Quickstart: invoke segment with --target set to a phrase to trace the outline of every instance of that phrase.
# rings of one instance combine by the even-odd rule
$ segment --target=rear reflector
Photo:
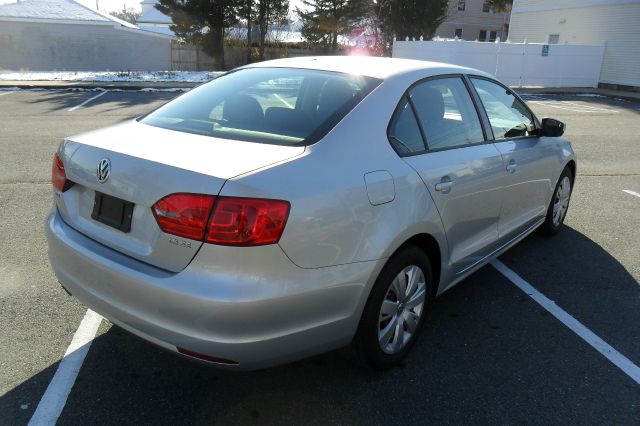
[[[152,206],[152,211],[160,227],[164,232],[175,235],[196,240],[202,240],[204,236],[206,227],[215,197],[210,195],[190,194],[172,194],[161,199]]]
[[[235,361],[222,358],[214,357],[202,354],[195,352],[179,347],[177,347],[178,352],[185,355],[195,358],[203,360],[220,364],[233,365],[239,365],[239,363]]]
[[[278,242],[285,226],[288,216],[290,205],[287,201],[278,200],[245,198],[219,197],[216,203],[210,225],[207,233],[206,242],[222,245],[251,246],[273,244]]]
[[[166,233],[219,245],[250,246],[273,244],[278,242],[285,227],[289,212],[290,206],[289,202],[280,200],[228,197],[216,197],[209,195],[177,193],[166,196],[152,206],[153,213],[161,229]]]
[[[71,181],[67,180],[65,171],[63,163],[60,156],[57,152],[54,156],[52,167],[52,178],[51,178],[54,188],[61,192],[64,192],[73,186],[75,184]]]

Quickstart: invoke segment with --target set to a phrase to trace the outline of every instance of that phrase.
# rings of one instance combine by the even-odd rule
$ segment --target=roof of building
[[[320,56],[316,57],[299,57],[279,59],[255,63],[246,67],[274,67],[297,68],[324,70],[356,75],[368,76],[383,79],[420,70],[431,70],[433,75],[440,74],[470,73],[480,75],[490,75],[485,72],[470,68],[443,63],[418,60],[382,57],[364,56]]]
[[[114,23],[125,27],[137,29],[137,26],[102,12],[87,7],[73,0],[23,0],[18,2],[5,4],[0,5],[0,21],[2,18],[30,20],[29,19],[64,21],[81,21],[87,23]]]
[[[143,14],[137,19],[137,23],[147,23],[168,24],[173,24],[171,17],[164,14],[158,10],[154,7],[153,7]],[[146,1],[142,3],[155,4],[155,1]]]

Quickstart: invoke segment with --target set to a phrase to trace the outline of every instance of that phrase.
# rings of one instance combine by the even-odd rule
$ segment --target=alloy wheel
[[[421,268],[413,264],[403,269],[392,281],[383,300],[379,314],[378,327],[378,338],[380,347],[386,354],[395,354],[399,352],[408,344],[415,332],[422,316],[425,302],[426,283],[424,274]]]
[[[553,214],[552,218],[554,227],[557,227],[561,224],[566,214],[568,208],[571,191],[571,182],[568,176],[564,176],[560,183],[558,187],[554,201],[553,210]]]

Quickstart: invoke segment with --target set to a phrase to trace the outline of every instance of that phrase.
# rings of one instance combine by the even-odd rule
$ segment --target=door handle
[[[436,191],[440,191],[444,193],[448,193],[453,185],[453,181],[450,180],[446,181],[442,181],[438,183],[434,186]]]
[[[517,165],[514,159],[510,160],[507,166],[506,165],[506,170],[511,174],[515,173],[517,168]]]

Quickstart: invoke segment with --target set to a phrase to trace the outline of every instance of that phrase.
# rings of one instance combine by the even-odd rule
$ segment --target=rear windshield
[[[378,79],[317,70],[282,68],[247,68],[226,74],[177,98],[143,118],[141,122],[150,125],[178,131],[238,140],[285,145],[308,145],[320,139],[375,87],[380,83]]]

